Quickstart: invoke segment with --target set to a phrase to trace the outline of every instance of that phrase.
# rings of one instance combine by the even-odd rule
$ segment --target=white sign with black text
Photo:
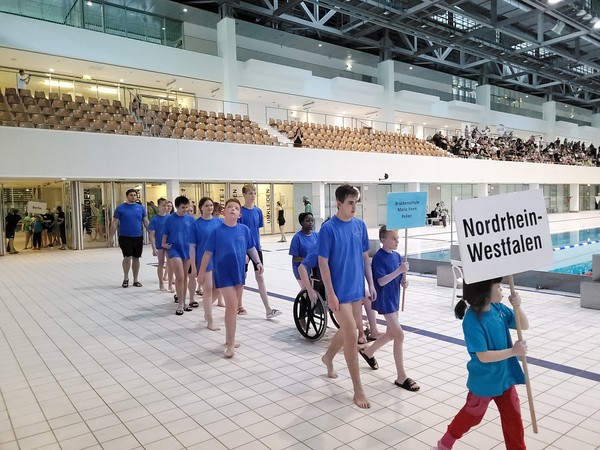
[[[470,283],[521,272],[551,265],[553,260],[553,252],[544,198],[541,190],[529,190],[520,192],[460,201],[456,202],[454,208],[454,219],[456,224],[465,281]]]

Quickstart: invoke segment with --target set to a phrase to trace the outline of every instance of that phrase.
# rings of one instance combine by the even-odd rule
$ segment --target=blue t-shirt
[[[299,231],[292,238],[290,246],[289,255],[305,258],[307,255],[316,251],[316,245],[318,234],[317,232],[313,232],[309,235],[305,235],[303,231]],[[295,278],[300,279],[298,268],[301,263],[292,259],[292,267]]]
[[[468,375],[467,388],[477,396],[499,396],[514,384],[525,384],[524,374],[515,356],[502,361],[487,363],[482,363],[475,353],[496,350],[504,350],[512,347],[512,340],[510,335],[509,328],[516,328],[514,311],[501,303],[491,303],[489,311],[483,312],[479,318],[472,309],[468,309],[463,320],[463,330],[468,351],[472,359],[467,363]]]
[[[305,266],[306,268],[309,273],[314,269],[318,269],[318,255],[315,253],[310,253],[310,254],[306,256],[302,262],[300,264]]]
[[[378,280],[383,277],[395,271],[402,262],[400,254],[394,251],[389,253],[381,248],[374,254],[371,265],[374,285],[377,295],[376,301],[372,303],[372,308],[382,314],[387,314],[399,311],[400,289],[400,285],[404,274],[399,275],[384,286],[380,286]]]
[[[242,205],[241,210],[241,216],[238,221],[240,223],[245,225],[249,228],[251,235],[252,242],[252,246],[256,248],[257,251],[261,251],[259,228],[264,227],[263,214],[261,209],[255,206],[253,209],[249,209]]]
[[[165,222],[162,234],[167,236],[166,242],[171,244],[171,248],[167,249],[167,252],[170,258],[190,259],[189,248],[189,229],[194,220],[192,216],[185,214],[182,217],[177,214],[170,214]]]
[[[196,254],[190,256],[195,257],[196,264],[196,268],[199,269],[204,252],[205,252],[206,244],[214,229],[223,223],[222,219],[215,217],[207,220],[200,217],[194,221],[189,230],[190,235],[189,238],[189,242],[196,245]],[[208,272],[213,271],[213,258],[211,258],[206,270]]]
[[[241,224],[231,227],[223,223],[220,226],[214,229],[207,241],[205,251],[211,252],[214,265],[214,273],[215,287],[219,288],[239,285],[243,285],[245,281],[245,269],[246,255],[249,250],[254,247],[251,241],[251,233],[247,226]]]
[[[336,295],[341,303],[353,302],[365,297],[365,286],[364,279],[365,275],[363,254],[369,250],[369,244],[367,230],[364,222],[354,217],[348,222],[340,220],[337,216],[333,216],[330,220],[324,223],[319,232],[317,243],[317,255],[328,259],[329,266],[333,288]]]
[[[114,217],[119,220],[119,225],[118,232],[119,236],[128,237],[142,237],[142,230],[143,218],[147,216],[146,209],[141,205],[137,203],[130,204],[124,203],[115,208]]]
[[[156,249],[162,249],[162,239],[164,227],[165,222],[170,215],[154,215],[150,221],[148,229],[155,232],[155,243]]]

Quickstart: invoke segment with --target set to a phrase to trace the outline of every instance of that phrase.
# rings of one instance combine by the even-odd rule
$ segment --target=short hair
[[[61,206],[58,206],[56,207],[57,211],[60,211],[58,212],[62,211],[62,207]]]
[[[306,219],[307,216],[313,216],[313,214],[309,212],[304,212],[299,214],[298,219],[299,222],[302,226],[302,222]]]
[[[357,188],[348,184],[343,184],[336,189],[335,194],[336,200],[342,203],[349,197],[355,196],[360,198],[360,193]]]
[[[174,204],[177,209],[180,205],[189,205],[189,201],[187,197],[185,196],[178,196],[175,200]]]
[[[168,201],[164,198],[162,197],[157,200],[157,204],[160,205],[162,203],[166,204],[167,202]]]
[[[253,184],[247,183],[249,184],[245,184],[242,189],[242,193],[245,194],[250,191],[255,191],[257,190],[255,186]]]
[[[137,194],[137,191],[136,190],[132,188],[133,189],[128,189],[126,192],[126,196],[129,196],[132,192]]]
[[[199,200],[198,207],[201,208],[202,208],[205,202],[206,203],[208,201],[212,202],[214,207],[214,201],[209,197],[203,197]]]
[[[478,318],[480,318],[483,308],[489,304],[492,286],[501,282],[502,277],[471,283],[463,283],[463,298],[459,301],[455,307],[455,315],[458,319],[462,319],[465,315],[467,303],[477,314]]]
[[[241,204],[239,200],[236,198],[230,198],[225,202],[225,206],[226,208],[228,204],[234,202],[232,203],[237,203],[240,207],[241,209]]]
[[[396,230],[388,230],[386,226],[384,225],[380,227],[379,232],[379,239],[381,240],[387,237],[388,232],[394,231]]]

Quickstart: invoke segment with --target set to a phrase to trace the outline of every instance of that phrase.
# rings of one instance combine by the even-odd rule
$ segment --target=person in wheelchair
[[[302,288],[307,291],[312,306],[314,306],[318,298],[317,293],[324,299],[325,299],[324,291],[322,282],[320,280],[320,274],[318,270],[318,257],[316,253],[309,253],[298,266],[299,282]]]
[[[292,267],[293,273],[301,288],[304,287],[300,279],[299,271],[299,267],[304,259],[311,253],[315,252],[318,233],[313,231],[314,219],[312,213],[304,212],[299,214],[298,219],[302,229],[293,236],[290,246],[289,253],[292,257]]]

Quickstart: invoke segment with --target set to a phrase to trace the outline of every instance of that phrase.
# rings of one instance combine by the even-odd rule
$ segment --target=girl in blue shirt
[[[448,427],[447,431],[434,448],[438,450],[451,450],[455,442],[474,426],[480,423],[491,400],[495,402],[499,410],[506,449],[511,450],[525,450],[524,432],[518,395],[514,385],[525,383],[524,375],[516,357],[527,354],[527,346],[525,341],[517,341],[513,346],[509,328],[516,328],[516,324],[514,311],[501,303],[502,295],[501,278],[463,285],[463,298],[455,307],[456,318],[463,319],[463,329],[466,346],[471,358],[467,365],[468,373],[467,386],[469,390],[466,403]],[[520,308],[521,300],[517,293],[509,297],[510,304],[519,312],[522,329],[528,329],[529,324],[526,316]],[[466,302],[471,306],[467,309]]]
[[[383,247],[374,254],[371,266],[377,298],[371,305],[372,309],[383,315],[386,320],[386,333],[378,338],[369,348],[359,350],[360,354],[375,371],[379,368],[378,364],[374,356],[375,352],[389,342],[393,341],[394,358],[397,372],[397,377],[393,384],[397,386],[414,392],[420,389],[417,383],[406,375],[403,362],[403,349],[404,333],[398,319],[400,296],[400,287],[406,289],[408,285],[406,278],[406,273],[408,269],[408,263],[402,261],[402,257],[396,251],[399,241],[398,232],[382,226],[379,232],[379,237]]]
[[[150,221],[148,229],[150,234],[150,241],[153,251],[153,255],[158,257],[158,262],[157,273],[159,281],[159,290],[165,291],[164,280],[166,256],[166,252],[162,245],[162,240],[164,225],[166,220],[169,216],[167,214],[167,200],[163,198],[159,198],[157,202],[158,206],[158,212]],[[172,290],[172,273],[169,285],[169,289]]]
[[[213,217],[214,205],[213,200],[207,197],[203,197],[199,202],[199,207],[201,212],[201,216],[195,220],[190,229],[190,251],[192,275],[194,279],[197,277],[199,268],[205,251],[208,240],[214,230],[223,224],[223,220],[217,217]],[[214,325],[213,321],[212,308],[213,301],[217,299],[217,295],[213,296],[213,264],[212,257],[208,264],[203,282],[198,284],[203,288],[203,306],[205,318],[207,322],[207,328],[217,332],[220,328]],[[195,285],[194,290],[190,290],[190,295],[194,295]]]
[[[224,222],[212,232],[206,244],[205,250],[198,273],[198,280],[203,284],[207,275],[207,270],[212,256],[214,267],[214,283],[216,288],[221,289],[225,302],[225,320],[226,342],[225,357],[230,358],[234,356],[234,350],[238,345],[235,340],[236,320],[238,313],[238,303],[241,299],[245,277],[245,271],[246,253],[257,267],[257,273],[263,274],[263,266],[253,242],[250,230],[246,225],[238,223],[241,207],[239,200],[232,198],[226,202],[224,210]]]
[[[299,215],[298,219],[302,229],[293,236],[290,246],[289,255],[292,255],[292,267],[293,273],[301,288],[302,286],[300,275],[298,270],[301,263],[307,255],[316,252],[316,246],[318,233],[312,231],[314,223],[313,214],[304,212]]]

